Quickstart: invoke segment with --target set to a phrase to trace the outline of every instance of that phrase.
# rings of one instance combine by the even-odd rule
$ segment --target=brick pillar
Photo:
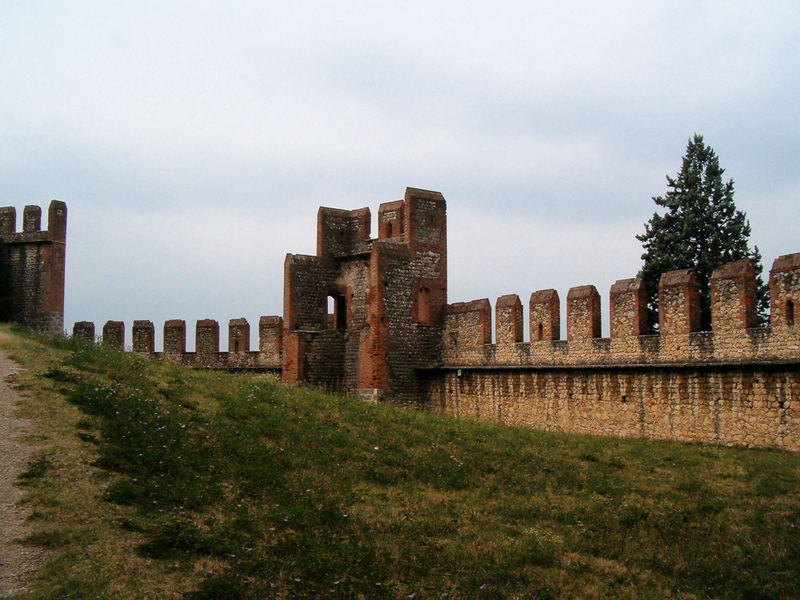
[[[743,259],[723,265],[712,272],[710,284],[712,330],[716,332],[745,329],[756,325],[756,279],[754,267],[748,259]]]
[[[184,320],[172,319],[174,320],[167,320],[164,325],[164,342],[163,351],[165,355],[185,354],[186,350],[186,325]]]
[[[786,331],[791,328],[800,326],[800,253],[779,256],[773,263],[770,273],[770,304],[771,308],[770,321],[772,327],[777,330]]]
[[[114,321],[108,320],[103,327],[103,343],[115,347],[124,348],[125,330],[124,322],[120,321]]]
[[[496,342],[497,346],[510,346],[523,341],[523,322],[522,305],[519,296],[515,294],[510,294],[499,297],[496,302],[495,309],[495,320]]]
[[[635,337],[647,333],[648,328],[646,287],[643,279],[637,278],[618,280],[612,286],[610,292],[610,333],[612,339]]]
[[[389,351],[389,317],[386,304],[385,274],[389,269],[393,253],[406,250],[403,248],[395,248],[386,243],[375,243],[371,249],[367,299],[367,325],[361,332],[359,355],[359,372],[358,387],[362,390],[370,390],[375,397],[389,388],[391,375],[388,362]]]
[[[531,294],[529,302],[530,318],[530,342],[560,339],[560,300],[557,291],[553,289],[538,290]]]
[[[66,242],[67,207],[64,202],[56,200],[52,200],[48,208],[48,239],[56,241]]]
[[[73,338],[82,340],[89,343],[95,343],[95,326],[93,322],[82,321],[74,323],[73,330]]]
[[[307,345],[306,334],[299,332],[293,332],[285,331],[283,337],[284,343],[283,352],[282,375],[282,380],[287,383],[300,383],[305,381],[306,374],[306,370],[305,366]]]
[[[690,269],[686,269],[668,272],[661,275],[659,286],[659,334],[667,335],[687,334],[700,329],[701,319],[700,302],[698,288],[694,272]]]
[[[152,353],[155,349],[155,329],[153,323],[148,320],[134,320],[132,331],[132,348],[133,352],[142,353]]]
[[[41,230],[41,207],[33,205],[24,206],[23,217],[23,232],[36,232]]]
[[[0,210],[0,234],[12,234],[16,232],[16,209],[13,207],[2,207]]]
[[[568,293],[567,300],[567,334],[568,340],[576,340],[596,338],[600,337],[601,328],[600,313],[600,296],[594,285],[586,285],[571,288]]]
[[[250,327],[248,322],[244,317],[237,319],[230,319],[228,329],[229,329],[228,350],[231,353],[249,352],[250,346]]]
[[[219,325],[217,321],[212,319],[202,319],[197,321],[196,326],[196,354],[215,354],[219,352]]]

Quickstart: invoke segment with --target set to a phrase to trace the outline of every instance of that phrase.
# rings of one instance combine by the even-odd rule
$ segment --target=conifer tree
[[[704,144],[703,136],[696,134],[689,140],[680,171],[675,178],[666,175],[668,191],[664,195],[651,198],[657,205],[666,209],[662,216],[656,212],[645,226],[645,233],[636,236],[646,250],[642,256],[644,263],[639,275],[646,281],[651,328],[656,330],[658,321],[658,284],[661,273],[673,270],[690,268],[695,271],[701,299],[701,325],[703,330],[710,330],[710,280],[713,270],[726,263],[744,258],[751,259],[757,274],[757,312],[761,323],[766,321],[768,302],[768,290],[761,277],[761,257],[757,247],[749,248],[750,225],[744,212],[736,209],[733,198],[734,190],[733,179],[723,183],[722,176],[724,172],[713,149]]]

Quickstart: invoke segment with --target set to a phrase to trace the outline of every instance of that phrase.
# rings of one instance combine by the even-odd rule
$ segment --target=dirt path
[[[20,367],[8,359],[4,351],[0,349],[0,599],[7,600],[21,597],[27,592],[26,583],[43,558],[43,551],[37,547],[19,545],[16,541],[28,533],[25,520],[29,510],[18,503],[24,493],[14,485],[17,475],[24,470],[34,449],[29,445],[21,443],[19,438],[32,432],[32,423],[15,416],[18,394],[12,386]],[[6,334],[0,333],[0,340]]]

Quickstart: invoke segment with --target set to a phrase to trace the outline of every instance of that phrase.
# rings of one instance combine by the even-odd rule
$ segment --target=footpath
[[[33,427],[31,422],[15,415],[19,397],[14,385],[21,367],[9,360],[5,352],[0,349],[0,600],[20,599],[28,592],[26,585],[43,559],[43,549],[34,546],[24,545],[17,542],[29,533],[25,520],[30,510],[19,503],[24,492],[14,485],[17,477],[25,469],[35,448],[22,442],[23,437],[32,433]],[[0,332],[0,339],[6,336]]]

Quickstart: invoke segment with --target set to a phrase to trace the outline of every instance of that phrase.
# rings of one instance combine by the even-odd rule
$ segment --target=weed
[[[32,485],[34,483],[44,477],[44,476],[50,468],[52,464],[48,456],[39,456],[30,461],[26,469],[17,476],[17,485],[24,486]]]

